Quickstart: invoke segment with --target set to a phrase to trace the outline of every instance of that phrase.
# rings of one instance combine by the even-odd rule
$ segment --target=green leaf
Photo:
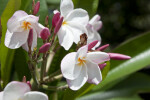
[[[87,100],[88,97],[88,99],[101,100],[105,100],[109,99],[112,100],[116,100],[118,98],[122,97],[123,100],[123,96],[125,98],[130,97],[137,94],[137,93],[141,91],[144,92],[149,92],[150,90],[150,76],[142,73],[136,73],[132,75],[131,75],[126,79],[116,85],[115,86],[115,87],[107,91],[101,92],[101,91],[89,94],[82,97],[77,100]],[[110,99],[112,98],[117,98],[115,99]]]
[[[23,10],[27,12],[28,14],[32,8],[32,1],[34,0],[21,0],[21,5],[20,10]]]
[[[86,83],[80,90],[76,91],[72,91],[71,89],[67,89],[65,92],[65,94],[63,100],[70,100],[71,97],[73,99],[71,100],[75,100],[74,99],[83,95],[92,89],[95,85],[93,84]],[[103,80],[104,80],[108,72],[110,67],[110,63],[108,61],[107,64],[105,67],[102,71]]]
[[[2,28],[2,42],[0,46],[0,50],[1,54],[0,53],[1,68],[1,76],[4,83],[4,86],[9,82],[10,76],[12,65],[12,63],[14,55],[15,50],[7,49],[9,48],[5,47],[4,43],[5,35],[7,28],[7,22],[9,18],[13,15],[15,11],[19,9],[21,5],[21,0],[10,0],[7,5],[3,13],[1,18],[2,26],[3,30]]]
[[[133,73],[141,69],[150,64],[150,60],[149,62],[150,56],[150,48],[149,44],[150,44],[149,38],[150,36],[150,32],[147,33],[132,39],[124,43],[119,47],[115,50],[116,52],[126,54],[131,56],[133,58],[131,59],[126,61],[113,68],[108,74],[106,79],[102,82],[98,86],[94,87],[94,90],[96,90],[100,89],[105,86],[106,86],[113,81],[114,81],[118,79]],[[111,65],[113,64],[115,63],[111,63]],[[144,42],[147,41],[146,43]]]
[[[99,1],[100,0],[73,0],[75,8],[81,8],[87,10],[88,14],[89,12],[90,17],[94,16],[94,15],[96,12],[98,7]]]
[[[0,16],[1,16],[9,0],[0,0]]]

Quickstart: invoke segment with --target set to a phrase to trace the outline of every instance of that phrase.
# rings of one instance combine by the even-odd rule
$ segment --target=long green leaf
[[[128,41],[124,43],[119,47],[118,47],[116,51],[118,51],[120,53],[119,51],[122,51],[120,52],[132,56],[132,59],[126,61],[113,68],[108,74],[107,78],[100,84],[93,89],[95,90],[100,89],[105,86],[109,85],[110,82],[111,84],[111,82],[128,75],[137,71],[141,69],[150,64],[150,49],[149,42],[150,32],[149,32],[145,34],[137,37]],[[135,55],[131,55],[132,52]],[[147,41],[146,43],[144,42]],[[139,49],[140,51],[137,50]]]
[[[0,0],[0,16],[1,16],[9,0]]]
[[[5,35],[7,28],[7,23],[8,19],[12,16],[14,12],[20,8],[21,4],[21,0],[10,0],[7,5],[2,15],[1,22],[2,20],[2,29],[3,27],[2,32],[2,42],[0,46],[0,50],[1,54],[0,53],[1,67],[1,76],[4,83],[4,86],[7,84],[10,78],[10,76],[12,65],[13,58],[15,50],[12,50],[5,47],[4,43]]]

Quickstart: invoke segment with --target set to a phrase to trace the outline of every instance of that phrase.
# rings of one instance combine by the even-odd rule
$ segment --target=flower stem
[[[46,58],[46,53],[44,53],[43,56],[43,60],[41,68],[41,76],[40,74],[41,78],[40,76],[40,81],[43,82],[43,77],[45,76],[46,66],[47,59]]]
[[[52,77],[47,77],[44,79],[44,83],[49,83],[62,78],[64,76],[62,74]]]
[[[60,86],[61,87],[53,86],[42,85],[42,88],[47,90],[56,91],[60,91],[64,90],[68,88],[68,85]]]

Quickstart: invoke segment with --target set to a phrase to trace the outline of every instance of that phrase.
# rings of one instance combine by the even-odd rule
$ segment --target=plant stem
[[[68,85],[60,86],[61,87],[53,86],[42,85],[41,89],[42,88],[47,90],[56,91],[60,91],[64,90],[68,88]]]
[[[46,56],[46,53],[44,53],[43,56],[43,60],[41,68],[41,76],[40,74],[41,78],[40,76],[40,81],[43,82],[43,78],[45,75],[46,68],[46,64],[47,60],[45,56]]]
[[[44,79],[44,83],[49,83],[62,78],[64,76],[62,74],[52,77],[47,77]]]

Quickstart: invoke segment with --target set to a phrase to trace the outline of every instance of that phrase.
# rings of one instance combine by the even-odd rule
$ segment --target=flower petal
[[[0,91],[0,100],[3,100],[3,92],[4,94],[3,90],[1,93]]]
[[[87,67],[86,66],[82,66],[82,68],[80,74],[77,78],[73,80],[68,80],[67,78],[67,82],[68,84],[70,89],[75,90],[77,90],[81,88],[86,82],[88,78],[87,71]]]
[[[18,33],[17,27],[18,29],[20,26],[20,24],[19,19],[24,17],[29,15],[25,12],[20,10],[18,11],[16,11],[13,15],[8,21],[7,23],[7,27],[10,32],[13,32],[17,30]]]
[[[38,23],[39,24],[35,24],[34,26],[34,30],[35,29],[38,37],[40,37],[41,30],[42,31],[45,27],[43,25]]]
[[[86,57],[87,55],[88,50],[88,46],[86,45],[78,49],[76,57],[76,61],[79,57],[83,58],[81,57]]]
[[[72,52],[74,53],[70,53],[65,56],[61,62],[61,70],[64,77],[68,79],[72,80],[78,77],[80,73],[82,66],[77,66],[75,63],[76,52]]]
[[[82,25],[87,25],[88,21],[89,21],[89,17],[87,11],[84,10],[79,8],[80,9],[75,9],[70,12],[65,19],[67,22],[71,21],[76,23],[76,24],[80,23]]]
[[[9,83],[5,88],[4,90],[3,97],[4,100],[17,100],[27,92],[31,91],[30,90],[30,86],[29,88],[28,84],[21,82],[14,82],[16,81]]]
[[[45,94],[41,92],[29,92],[27,93],[23,96],[21,100],[48,100],[48,96]]]
[[[110,58],[108,54],[103,52],[90,52],[88,53],[87,54],[87,59],[93,62],[98,64],[103,62],[106,61],[110,60]]]
[[[98,21],[99,21],[101,17],[98,15],[96,15],[88,22],[92,25]]]
[[[102,80],[102,76],[99,66],[97,64],[90,62],[92,61],[88,61],[86,62],[88,74],[88,82],[93,84],[97,84],[96,85],[100,83]]]
[[[97,31],[102,28],[102,21],[99,21],[94,24],[93,25],[94,30]]]
[[[74,38],[70,29],[69,30],[66,26],[62,26],[58,32],[57,34],[58,34],[59,41],[60,45],[64,47],[65,49],[66,50],[70,50],[68,49],[72,46]]]
[[[24,44],[26,43],[28,37],[29,31],[19,32],[17,32],[11,33],[7,30],[5,38],[5,46],[9,48],[14,49],[18,48]]]
[[[61,0],[60,8],[61,14],[63,17],[64,17],[75,8],[74,7],[72,0]]]

